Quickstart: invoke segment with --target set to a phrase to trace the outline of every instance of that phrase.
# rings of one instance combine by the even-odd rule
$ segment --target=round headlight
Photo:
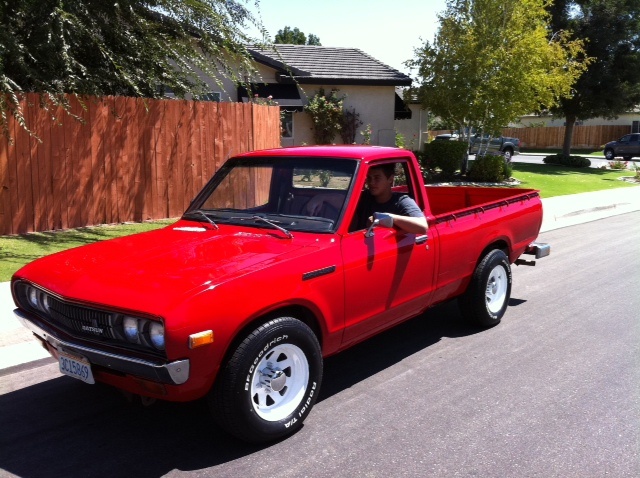
[[[50,299],[49,295],[45,294],[42,294],[41,301],[42,308],[43,308],[45,312],[49,313],[50,311]]]
[[[27,295],[30,306],[34,308],[39,309],[38,298],[38,290],[32,287],[28,287],[27,291]]]
[[[165,346],[164,328],[162,324],[158,322],[151,322],[149,330],[149,336],[150,340],[154,347],[160,350],[163,350]]]
[[[132,317],[124,317],[123,322],[124,335],[129,342],[135,343],[139,343],[139,335],[138,320]]]

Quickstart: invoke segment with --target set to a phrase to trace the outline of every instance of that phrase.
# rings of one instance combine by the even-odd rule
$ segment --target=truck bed
[[[444,219],[452,215],[458,217],[475,212],[477,210],[483,210],[525,200],[538,196],[538,191],[531,189],[501,188],[493,187],[468,187],[425,186],[432,214],[438,219]]]

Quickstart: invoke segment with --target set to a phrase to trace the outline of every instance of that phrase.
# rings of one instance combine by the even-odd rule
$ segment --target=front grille
[[[120,348],[124,348],[141,353],[145,356],[166,357],[165,351],[154,348],[148,336],[151,319],[135,317],[144,324],[140,326],[141,333],[139,342],[132,343],[125,338],[123,328],[124,313],[94,308],[63,300],[41,289],[26,282],[20,281],[15,284],[16,297],[20,307],[27,311],[32,313],[56,329],[73,337]]]
[[[93,338],[98,337],[109,339],[116,339],[113,323],[113,314],[102,311],[65,303],[55,298],[50,297],[49,302],[49,308],[51,315],[52,323],[77,335]]]

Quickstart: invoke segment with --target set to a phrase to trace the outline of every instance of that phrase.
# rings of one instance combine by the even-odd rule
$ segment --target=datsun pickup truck
[[[464,317],[482,327],[497,325],[508,307],[512,283],[511,263],[530,264],[549,254],[549,245],[535,243],[542,220],[542,204],[537,190],[473,187],[425,187],[415,155],[404,149],[357,146],[317,146],[256,151],[231,158],[216,173],[177,222],[154,231],[91,244],[41,258],[21,268],[11,279],[16,315],[59,362],[60,372],[90,384],[101,381],[148,402],[155,400],[188,401],[205,398],[216,421],[227,432],[252,443],[275,440],[299,429],[319,396],[323,373],[323,359],[419,314],[434,305],[457,297]],[[413,197],[428,219],[428,234],[410,234],[372,222],[365,230],[351,226],[369,167],[392,162],[397,171],[394,189]],[[314,217],[305,212],[305,205],[314,195],[327,193],[341,197],[340,206],[326,204]]]

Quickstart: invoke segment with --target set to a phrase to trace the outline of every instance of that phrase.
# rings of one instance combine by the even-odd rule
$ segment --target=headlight
[[[39,309],[38,298],[38,290],[32,287],[28,287],[27,290],[27,295],[30,306],[36,309]]]
[[[131,343],[152,347],[158,350],[164,350],[165,346],[164,326],[161,322],[128,316],[124,316],[122,320],[122,329],[125,339]]]
[[[123,324],[124,334],[127,340],[132,343],[139,343],[139,336],[138,319],[133,318],[128,316],[123,319]]]
[[[45,293],[34,287],[28,286],[26,288],[26,296],[28,303],[30,307],[44,313],[49,314],[50,312],[50,297]]]
[[[163,325],[158,322],[151,322],[149,330],[150,341],[154,347],[160,350],[163,350],[165,346],[164,329]]]

